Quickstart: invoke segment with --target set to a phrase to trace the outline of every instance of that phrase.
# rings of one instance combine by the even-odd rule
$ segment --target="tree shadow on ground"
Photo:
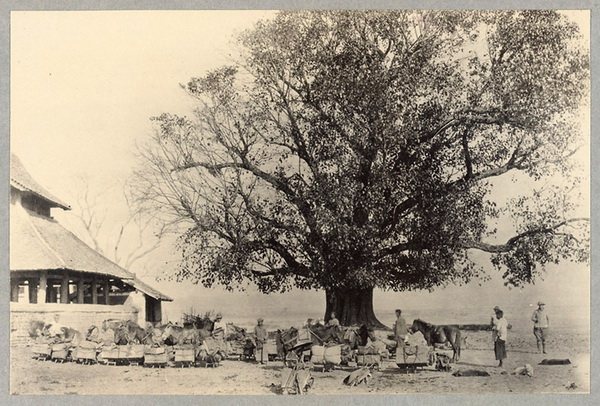
[[[262,368],[266,370],[275,371],[282,371],[284,368],[284,366],[282,365],[264,364],[266,365],[261,365]]]
[[[459,362],[455,364],[452,365],[457,366],[461,366],[478,367],[482,367],[487,368],[487,367],[491,368],[494,367],[494,368],[498,365],[496,364],[482,364],[463,362]]]

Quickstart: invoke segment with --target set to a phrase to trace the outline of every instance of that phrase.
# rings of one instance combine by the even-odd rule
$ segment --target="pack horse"
[[[412,333],[421,332],[427,342],[427,346],[433,346],[436,344],[444,344],[449,342],[453,350],[452,362],[458,362],[460,358],[461,344],[461,333],[457,326],[443,325],[436,326],[419,319],[415,319],[409,330]]]

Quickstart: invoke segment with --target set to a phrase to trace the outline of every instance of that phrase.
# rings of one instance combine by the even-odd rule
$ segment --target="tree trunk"
[[[373,309],[373,288],[361,289],[326,289],[326,305],[325,320],[328,321],[331,317],[331,313],[334,312],[341,325],[346,326],[359,326],[363,324],[373,328],[386,328],[386,326],[379,321],[375,315]]]

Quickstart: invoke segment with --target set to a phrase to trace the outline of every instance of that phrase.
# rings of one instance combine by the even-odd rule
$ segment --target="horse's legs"
[[[454,333],[449,335],[450,341],[449,339],[451,346],[452,344],[453,352],[453,362],[458,362],[460,358],[461,342],[461,337],[460,330],[459,330]]]

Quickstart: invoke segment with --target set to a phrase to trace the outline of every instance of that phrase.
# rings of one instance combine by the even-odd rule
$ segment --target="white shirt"
[[[226,329],[226,323],[222,320],[214,322],[213,335],[216,335],[224,338],[227,330]],[[217,331],[220,329],[222,331]]]
[[[505,341],[507,340],[508,324],[507,320],[503,317],[501,319],[497,319],[497,321],[494,327],[494,340],[499,339]]]
[[[63,334],[62,327],[61,323],[53,320],[53,321],[49,323],[50,325],[50,327],[48,329],[48,333],[52,336],[62,335]]]

